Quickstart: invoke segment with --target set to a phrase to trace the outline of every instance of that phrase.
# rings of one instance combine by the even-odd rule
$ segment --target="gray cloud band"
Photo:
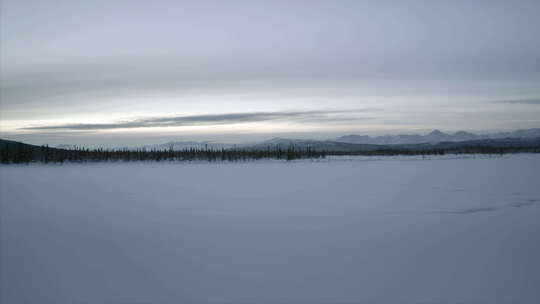
[[[535,98],[531,99],[522,99],[504,100],[499,100],[493,102],[497,103],[516,104],[523,104],[540,105],[540,98]]]
[[[358,109],[354,110],[329,110],[297,111],[263,112],[217,114],[184,116],[162,117],[146,118],[129,121],[121,121],[113,123],[106,123],[100,124],[96,123],[80,124],[75,123],[67,124],[40,126],[32,126],[21,128],[23,130],[99,130],[122,129],[141,128],[164,127],[186,126],[207,125],[219,125],[250,122],[258,122],[276,120],[285,120],[301,122],[304,121],[338,121],[356,119],[361,118],[347,116],[347,115],[364,112],[368,112],[375,109]]]

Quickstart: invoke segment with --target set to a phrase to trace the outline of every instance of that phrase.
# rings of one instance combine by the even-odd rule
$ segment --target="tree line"
[[[0,162],[5,164],[10,163],[32,163],[36,162],[47,163],[119,161],[207,161],[211,162],[218,161],[244,161],[266,159],[273,159],[290,161],[297,159],[322,159],[329,155],[344,156],[348,155],[375,156],[420,155],[426,156],[431,155],[460,154],[500,154],[524,152],[535,153],[540,153],[540,147],[506,147],[472,146],[447,148],[405,149],[386,148],[367,151],[334,151],[316,150],[309,147],[301,148],[290,145],[286,148],[276,147],[264,149],[204,149],[192,148],[180,150],[166,149],[104,149],[100,148],[96,149],[79,148],[67,149],[54,148],[47,146],[37,146],[3,140],[0,143]]]
[[[266,159],[290,160],[307,158],[312,159],[326,158],[327,153],[324,151],[315,151],[310,147],[301,149],[291,146],[285,149],[258,149],[254,150],[240,149],[206,149],[190,148],[181,150],[165,149],[105,149],[101,148],[95,149],[80,148],[66,149],[53,148],[46,145],[40,147],[16,142],[8,144],[4,143],[0,145],[0,159],[1,163],[29,163],[33,162],[50,163],[77,162],[122,161],[222,161],[242,161]]]

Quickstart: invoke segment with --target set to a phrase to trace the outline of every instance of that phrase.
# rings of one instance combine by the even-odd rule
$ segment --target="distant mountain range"
[[[435,130],[425,135],[412,134],[392,135],[388,135],[372,137],[365,135],[348,135],[336,138],[334,141],[347,143],[364,144],[387,145],[417,144],[426,143],[435,144],[441,142],[456,142],[487,139],[516,138],[535,138],[540,137],[540,128],[535,128],[531,129],[527,129],[510,132],[502,132],[482,135],[461,131],[451,134]]]
[[[302,149],[309,147],[315,150],[338,151],[371,151],[387,149],[422,150],[424,149],[443,148],[445,149],[468,146],[507,147],[535,146],[540,144],[540,128],[527,129],[510,132],[503,132],[481,135],[463,131],[459,131],[451,134],[435,130],[425,135],[414,134],[388,135],[372,137],[365,135],[349,135],[327,140],[292,139],[286,138],[275,138],[262,142],[250,145],[240,146],[245,149],[275,149],[279,148],[284,149],[291,146]]]
[[[456,140],[454,141],[450,140],[433,142],[405,143],[399,144],[378,144],[356,143],[342,142],[335,140],[308,140],[296,139],[276,138],[260,143],[249,146],[241,147],[244,149],[251,150],[278,149],[286,149],[291,146],[296,148],[303,149],[309,147],[314,150],[324,150],[330,152],[352,152],[365,151],[388,150],[415,150],[417,151],[435,149],[451,149],[467,147],[477,147],[479,146],[497,148],[508,147],[535,147],[540,146],[540,136],[519,137],[487,138],[460,141]]]
[[[540,137],[534,138],[507,138],[474,140],[454,142],[448,141],[433,144],[429,143],[394,145],[355,144],[332,141],[273,139],[267,142],[249,146],[244,146],[222,151],[206,146],[202,149],[174,151],[153,148],[145,151],[138,149],[117,149],[113,150],[93,149],[63,149],[25,144],[24,143],[0,139],[0,164],[18,163],[43,162],[62,163],[66,161],[74,162],[89,161],[144,161],[179,160],[188,161],[195,160],[222,161],[227,160],[232,161],[266,159],[276,159],[291,160],[301,158],[319,158],[328,155],[361,155],[365,156],[400,155],[442,155],[447,153],[454,154],[497,154],[501,155],[507,153],[540,153]]]
[[[330,140],[320,140],[276,138],[254,144],[223,144],[205,141],[201,142],[190,141],[182,142],[169,142],[164,144],[134,148],[115,149],[115,151],[96,149],[88,150],[65,145],[57,148],[31,145],[13,141],[0,139],[0,161],[6,163],[15,163],[39,161],[62,162],[68,160],[99,161],[113,159],[131,160],[168,159],[175,155],[183,159],[191,157],[197,159],[221,159],[229,157],[236,159],[243,159],[248,156],[255,160],[264,156],[278,158],[311,157],[315,155],[356,155],[419,155],[443,153],[494,153],[498,154],[522,152],[540,153],[540,128],[510,132],[479,135],[462,131],[450,134],[435,130],[425,135],[390,135],[374,137],[358,135],[349,135]],[[179,152],[170,153],[166,150],[172,149]],[[194,147],[195,151],[183,151]],[[145,148],[147,152],[142,152],[140,148]],[[229,150],[222,153],[220,149]]]
[[[370,151],[384,149],[426,149],[431,148],[470,145],[501,146],[515,145],[520,146],[524,144],[529,145],[540,141],[540,127],[531,129],[524,129],[511,132],[503,132],[488,134],[478,134],[462,131],[447,133],[436,130],[424,135],[416,134],[409,134],[374,136],[352,134],[332,139],[324,140],[282,138],[277,137],[265,141],[246,144],[232,144],[207,141],[173,141],[162,144],[143,146],[148,150],[167,150],[171,148],[177,151],[191,148],[216,150],[237,148],[247,150],[285,149],[291,146],[302,148],[310,147],[315,150],[338,151]],[[73,149],[71,145],[61,145],[56,148],[65,149]]]

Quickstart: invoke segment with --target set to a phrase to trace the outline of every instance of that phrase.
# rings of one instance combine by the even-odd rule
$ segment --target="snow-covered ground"
[[[406,303],[540,303],[540,155],[523,154],[500,157],[445,158],[440,160],[402,159],[335,159],[320,161],[221,163],[127,163],[0,166],[0,302],[8,304],[29,303]]]

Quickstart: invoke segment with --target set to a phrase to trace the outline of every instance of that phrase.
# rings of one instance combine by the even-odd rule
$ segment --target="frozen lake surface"
[[[0,166],[0,303],[45,303],[317,303],[540,303],[540,155],[523,154],[491,158],[484,157],[426,160],[414,158],[380,159],[335,159],[328,161],[221,163],[131,163]]]

